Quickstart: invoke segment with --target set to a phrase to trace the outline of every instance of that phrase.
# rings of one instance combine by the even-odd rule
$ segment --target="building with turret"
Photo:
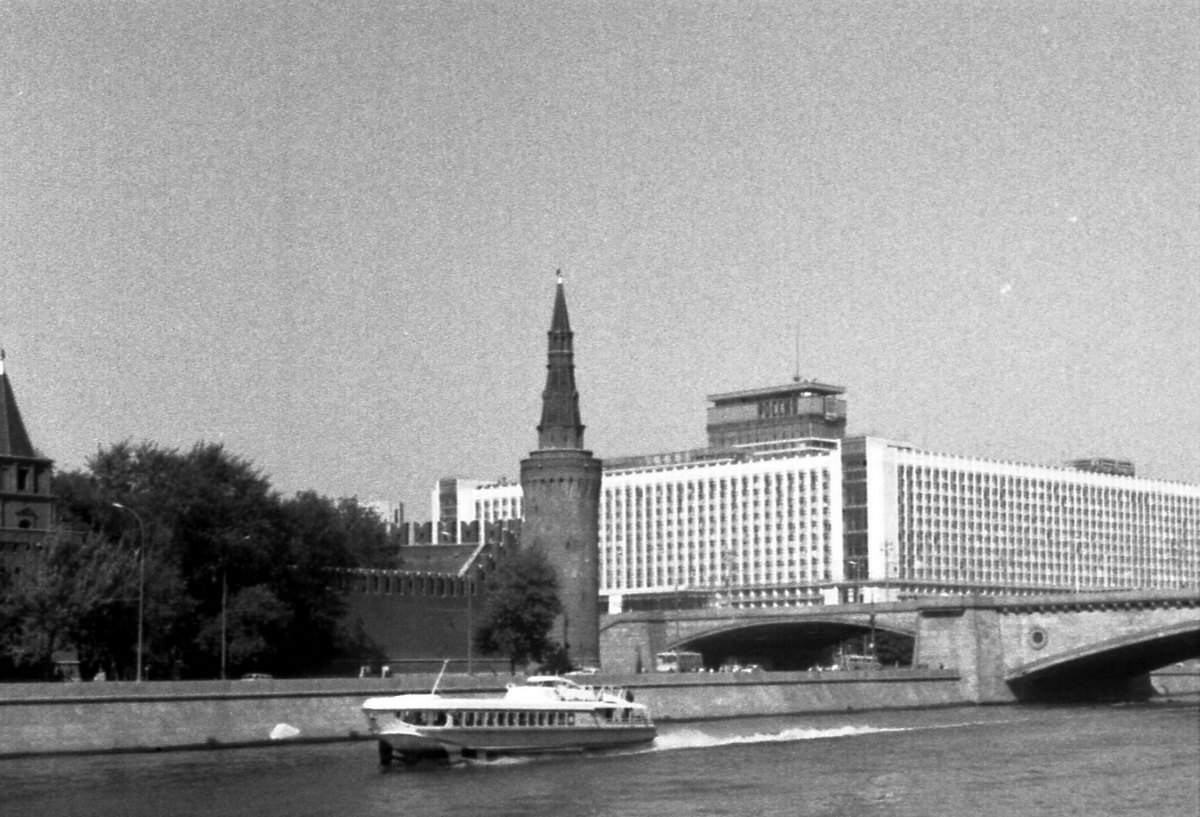
[[[51,488],[53,462],[36,451],[25,428],[5,366],[5,353],[0,349],[0,565],[17,577],[34,562],[39,544],[49,529],[53,515],[54,499]]]
[[[584,448],[584,426],[581,421],[574,371],[573,334],[570,327],[563,282],[560,274],[548,340],[548,362],[537,449],[521,462],[520,479],[524,508],[520,547],[542,550],[557,574],[563,611],[554,635],[560,639],[575,665],[599,665],[599,503],[602,463]]]

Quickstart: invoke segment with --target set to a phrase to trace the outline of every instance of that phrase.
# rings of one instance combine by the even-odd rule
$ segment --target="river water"
[[[801,815],[911,817],[1042,815],[1196,817],[1200,810],[1200,706],[1127,705],[1074,707],[997,707],[855,713],[660,725],[660,736],[652,748],[615,754],[514,760],[441,767],[379,769],[374,742],[280,745],[247,749],[0,760],[0,813],[6,817],[30,815],[140,817],[204,815],[304,816],[459,815],[463,817],[655,815],[661,817],[704,815]]]

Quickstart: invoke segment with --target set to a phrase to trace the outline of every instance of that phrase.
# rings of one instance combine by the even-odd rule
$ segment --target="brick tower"
[[[574,375],[573,334],[570,328],[561,273],[558,278],[553,316],[549,333],[547,376],[540,423],[537,427],[539,446],[521,465],[524,517],[521,536],[522,547],[536,547],[546,555],[557,574],[564,611],[552,636],[562,640],[576,666],[599,666],[599,553],[598,520],[602,462],[585,449]]]
[[[36,557],[36,545],[45,535],[52,522],[54,499],[51,489],[53,461],[40,455],[33,446],[24,425],[4,364],[5,352],[0,348],[0,565],[18,575],[33,564]]]

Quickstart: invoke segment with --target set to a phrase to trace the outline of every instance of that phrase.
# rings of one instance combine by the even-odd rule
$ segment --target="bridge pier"
[[[931,599],[931,606],[921,609],[918,617],[913,662],[916,667],[955,669],[960,673],[960,684],[964,700],[975,703],[1006,703],[1017,699],[1004,681],[1004,659],[1002,635],[996,609],[958,599],[948,603]]]
[[[664,613],[648,613],[637,620],[626,623],[619,627],[601,627],[601,666],[605,673],[635,674],[655,670],[655,654],[668,649],[668,624]]]

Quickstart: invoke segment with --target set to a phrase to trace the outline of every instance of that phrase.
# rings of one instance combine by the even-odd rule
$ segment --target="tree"
[[[346,602],[331,580],[331,570],[360,566],[361,543],[371,547],[386,536],[386,527],[377,515],[360,506],[352,499],[335,501],[311,491],[304,491],[282,503],[282,527],[286,536],[285,550],[279,560],[288,567],[276,575],[272,584],[281,599],[290,606],[293,616],[279,647],[281,655],[289,657],[294,667],[321,667],[339,656],[358,658],[377,655],[378,647],[372,643],[360,626],[356,627],[346,620]]]
[[[272,663],[280,658],[280,648],[292,616],[290,608],[279,599],[268,586],[260,584],[242,589],[228,598],[224,616],[207,622],[197,638],[211,652],[220,655],[224,637],[228,664],[240,670],[273,668]]]
[[[345,603],[331,580],[330,570],[360,565],[361,555],[386,551],[386,527],[376,515],[352,499],[333,501],[309,491],[284,501],[273,491],[268,480],[250,463],[215,444],[199,443],[185,452],[152,444],[123,442],[97,452],[84,470],[58,473],[54,481],[61,515],[76,529],[120,545],[127,552],[143,551],[145,572],[145,656],[149,676],[212,677],[218,673],[224,652],[230,674],[252,669],[296,675],[323,666],[343,652],[358,653],[365,642],[345,623]],[[113,617],[108,626],[128,641],[133,619]],[[22,639],[0,620],[11,644]]]
[[[555,620],[562,611],[555,572],[542,552],[533,548],[522,548],[513,553],[506,553],[489,579],[487,585],[487,596],[475,636],[476,646],[485,653],[507,656],[514,673],[517,665],[541,660],[560,647],[549,637]]]
[[[76,523],[107,532],[112,536],[136,537],[145,554],[146,582],[146,663],[150,677],[181,672],[214,676],[220,667],[222,640],[204,637],[228,615],[227,602],[244,589],[268,582],[277,567],[279,500],[266,479],[249,462],[230,453],[220,444],[198,443],[185,452],[148,443],[121,442],[89,458],[87,475],[68,473],[58,479],[68,497],[63,509]],[[250,620],[273,618],[268,610]]]
[[[57,528],[42,541],[39,562],[9,587],[0,614],[5,623],[0,647],[12,664],[48,678],[53,671],[55,652],[74,649],[85,673],[104,666],[117,667],[131,657],[135,646],[129,635],[135,625],[137,588],[136,551],[121,547],[94,532],[79,537]]]

